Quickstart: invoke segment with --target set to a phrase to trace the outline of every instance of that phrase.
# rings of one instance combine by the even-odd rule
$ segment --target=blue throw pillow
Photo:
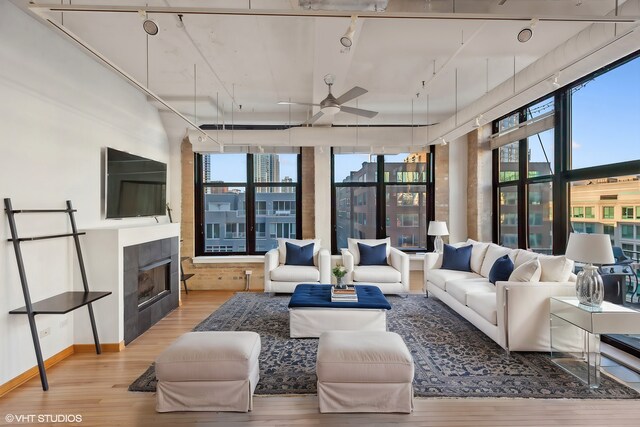
[[[360,254],[360,264],[358,264],[362,266],[371,265],[388,265],[387,261],[386,250],[387,244],[385,243],[375,246],[371,246],[358,242],[358,247]]]
[[[305,246],[299,246],[285,241],[286,245],[286,256],[285,265],[314,266],[313,257],[314,243],[311,243]]]
[[[489,275],[489,281],[494,284],[498,281],[507,281],[514,269],[514,265],[508,255],[504,255],[496,260],[491,268]]]
[[[442,269],[464,271],[471,272],[470,264],[472,245],[465,246],[457,248],[447,244],[444,244]]]

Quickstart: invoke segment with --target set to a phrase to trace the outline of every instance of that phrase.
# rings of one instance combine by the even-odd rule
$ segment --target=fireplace
[[[140,311],[171,292],[170,287],[169,267],[171,262],[171,257],[139,268],[138,276],[138,307]]]
[[[178,238],[174,237],[123,247],[124,273],[123,281],[124,287],[124,340],[127,345],[178,306],[179,296],[179,263]]]

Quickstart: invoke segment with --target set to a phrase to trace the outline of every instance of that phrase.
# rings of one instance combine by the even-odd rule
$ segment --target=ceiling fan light
[[[159,32],[159,28],[158,24],[154,21],[150,19],[145,19],[142,25],[145,32],[149,35],[154,36],[158,34]]]
[[[327,115],[334,115],[340,112],[340,107],[334,106],[329,106],[322,108],[322,112]]]

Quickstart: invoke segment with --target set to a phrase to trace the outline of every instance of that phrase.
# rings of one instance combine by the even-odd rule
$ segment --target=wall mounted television
[[[166,188],[167,164],[110,148],[106,148],[106,180],[105,191],[106,219],[166,215]]]

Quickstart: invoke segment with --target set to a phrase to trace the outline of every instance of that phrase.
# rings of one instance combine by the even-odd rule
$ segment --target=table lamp
[[[434,243],[434,252],[439,253],[443,253],[444,244],[441,236],[449,235],[447,227],[446,222],[442,221],[430,221],[427,234],[431,236],[435,236]]]
[[[582,271],[577,274],[576,287],[576,294],[580,304],[590,307],[600,307],[604,298],[604,288],[602,278],[593,264],[612,264],[615,262],[609,235],[605,234],[585,234],[571,233],[569,238],[565,255],[567,258],[576,261],[586,263]]]

